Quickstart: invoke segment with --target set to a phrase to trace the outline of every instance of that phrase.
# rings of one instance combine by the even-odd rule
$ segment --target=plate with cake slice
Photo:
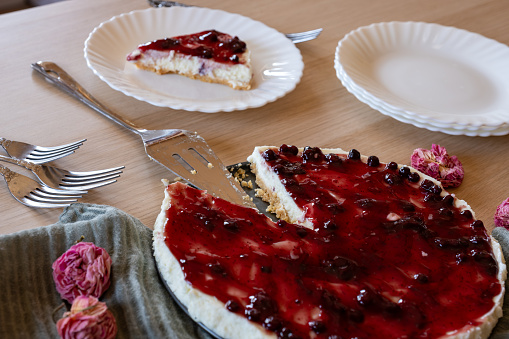
[[[85,42],[84,54],[88,65],[98,77],[114,89],[134,98],[158,106],[184,110],[210,113],[239,110],[263,106],[282,97],[294,89],[301,79],[304,66],[300,52],[291,41],[278,31],[262,23],[240,15],[212,9],[172,7],[168,8],[151,8],[122,14],[102,23],[93,30]]]

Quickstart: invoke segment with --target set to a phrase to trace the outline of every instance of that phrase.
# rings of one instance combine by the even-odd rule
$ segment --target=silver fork
[[[10,140],[0,137],[0,146],[2,146],[10,157],[15,159],[27,161],[36,164],[40,164],[50,162],[74,153],[74,151],[80,147],[87,139],[84,139],[71,143],[63,145],[51,147],[46,147],[34,145],[23,142]]]
[[[122,172],[123,166],[103,170],[82,172],[68,171],[54,166],[33,164],[28,162],[15,159],[0,155],[0,161],[2,161],[22,166],[28,169],[44,184],[53,188],[56,188],[64,190],[88,190],[104,186],[116,182],[114,179],[119,177]]]
[[[147,155],[153,160],[164,166],[174,174],[194,186],[207,191],[211,194],[236,203],[251,207],[256,206],[249,198],[240,185],[233,177],[203,138],[192,132],[178,129],[150,130],[139,128],[129,121],[124,119],[119,115],[111,111],[99,102],[87,91],[59,66],[51,62],[40,61],[32,64],[32,68],[43,76],[50,82],[99,113],[141,137],[144,144]]]
[[[286,37],[296,44],[297,43],[305,42],[317,38],[324,29],[320,28],[312,30],[303,32],[285,34]],[[150,6],[159,8],[160,7],[195,7],[195,6],[182,3],[174,1],[156,0],[147,0]]]
[[[81,198],[83,194],[88,193],[85,191],[74,191],[54,189],[29,178],[21,174],[12,171],[7,168],[0,165],[0,173],[4,178],[7,184],[9,190],[12,196],[21,203],[29,207],[44,208],[58,208],[67,206]]]

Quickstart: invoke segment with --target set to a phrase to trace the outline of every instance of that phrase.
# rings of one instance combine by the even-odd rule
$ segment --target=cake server
[[[256,207],[241,187],[239,183],[227,169],[202,137],[193,132],[179,129],[149,130],[141,128],[105,107],[60,67],[52,62],[41,61],[32,64],[32,68],[46,78],[50,82],[99,113],[141,137],[147,154],[150,158],[168,169],[174,174],[197,188],[205,190],[210,194],[228,200],[232,202],[250,207]]]

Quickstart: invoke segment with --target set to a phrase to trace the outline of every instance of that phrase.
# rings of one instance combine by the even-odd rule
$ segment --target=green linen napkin
[[[62,302],[53,282],[51,265],[57,258],[74,244],[83,235],[84,241],[91,242],[107,250],[112,259],[112,284],[99,300],[105,302],[114,315],[118,326],[118,338],[141,338],[210,339],[211,337],[194,323],[175,303],[165,288],[158,275],[152,252],[152,231],[135,218],[118,209],[108,206],[76,203],[65,209],[58,222],[52,225],[6,235],[0,237],[0,338],[58,338],[55,322],[52,317],[52,313]],[[63,311],[58,313],[56,320],[62,315]]]
[[[212,339],[210,335],[197,326],[175,303],[159,278],[152,254],[152,230],[146,227],[138,220],[122,211],[110,206],[76,203],[65,209],[56,224],[6,235],[0,237],[0,338],[59,338],[52,313],[62,302],[53,282],[51,264],[64,252],[83,236],[85,241],[94,243],[98,246],[105,248],[112,258],[112,284],[100,299],[105,302],[114,315],[118,326],[118,338],[145,338]],[[495,339],[509,338],[509,296],[504,300],[504,317],[500,319],[490,338]],[[501,244],[505,257],[509,259],[509,231],[503,228],[496,228],[492,234]]]

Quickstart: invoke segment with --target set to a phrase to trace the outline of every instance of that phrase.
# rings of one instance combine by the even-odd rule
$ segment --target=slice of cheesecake
[[[127,56],[127,60],[135,64],[138,68],[151,71],[160,74],[173,73],[207,82],[227,85],[234,89],[247,90],[251,89],[252,73],[250,62],[250,53],[245,42],[236,37],[213,30],[209,30],[193,34],[177,36],[153,41],[141,45]]]

